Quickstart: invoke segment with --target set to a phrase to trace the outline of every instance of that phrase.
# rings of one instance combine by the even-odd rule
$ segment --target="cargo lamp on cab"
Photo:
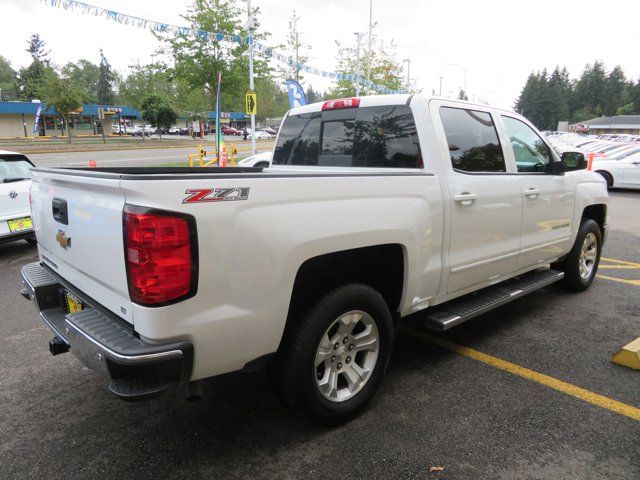
[[[355,108],[359,107],[360,99],[358,98],[343,98],[345,99],[330,100],[323,103],[322,107],[322,111],[335,110],[340,109]]]

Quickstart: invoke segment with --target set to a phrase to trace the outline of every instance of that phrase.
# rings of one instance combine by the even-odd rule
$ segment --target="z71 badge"
[[[248,200],[250,187],[238,187],[234,188],[224,188],[202,189],[187,189],[185,192],[186,196],[182,202],[183,204],[198,203],[204,203],[226,201],[231,201]]]

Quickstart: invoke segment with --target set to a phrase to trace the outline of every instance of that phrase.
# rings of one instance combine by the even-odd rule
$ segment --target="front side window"
[[[506,166],[503,153],[491,115],[485,112],[459,108],[441,107],[440,114],[445,132],[451,160],[453,168],[458,171],[474,173],[495,173],[506,172]]]
[[[511,117],[503,116],[502,118],[513,149],[518,172],[523,173],[536,173],[548,171],[552,163],[551,151],[541,138],[533,129],[523,122]]]
[[[289,116],[283,124],[274,152],[273,164],[286,165],[312,165],[337,167],[422,168],[422,161],[415,122],[410,107],[403,105],[370,107],[318,112]]]

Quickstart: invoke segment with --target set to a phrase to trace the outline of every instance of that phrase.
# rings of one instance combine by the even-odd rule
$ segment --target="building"
[[[41,136],[60,136],[65,134],[63,125],[59,115],[55,109],[38,102],[0,102],[0,138],[11,138]],[[80,112],[70,116],[70,127],[75,135],[90,135],[100,133],[101,122],[99,118],[99,108],[104,114],[106,123],[112,124],[122,123],[126,125],[142,117],[139,111],[127,106],[105,106],[85,104]],[[106,128],[105,133],[111,135],[111,128]]]
[[[570,130],[579,133],[587,133],[591,135],[610,134],[627,134],[640,135],[640,115],[620,115],[609,117],[599,117],[589,120],[570,125]]]

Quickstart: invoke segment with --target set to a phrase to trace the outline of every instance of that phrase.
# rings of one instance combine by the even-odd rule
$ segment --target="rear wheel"
[[[564,286],[573,291],[584,291],[591,285],[596,275],[601,254],[602,242],[602,233],[597,223],[591,219],[584,219],[581,225],[572,250],[562,262],[553,265],[554,268],[558,268],[565,273],[563,281]]]
[[[370,286],[362,284],[348,284],[331,291],[301,316],[299,324],[286,336],[273,366],[278,392],[287,405],[311,421],[327,425],[334,425],[345,421],[357,414],[373,396],[379,387],[390,356],[393,334],[391,314],[385,301],[379,293]]]

